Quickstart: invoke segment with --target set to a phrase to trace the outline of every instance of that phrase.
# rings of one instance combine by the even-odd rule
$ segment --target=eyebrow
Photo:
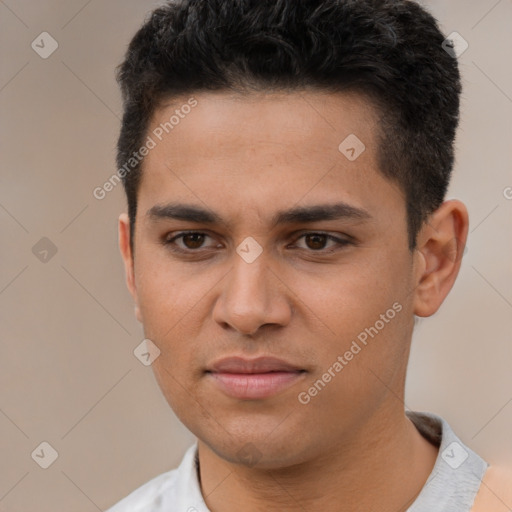
[[[277,212],[273,217],[271,223],[272,228],[278,225],[299,223],[298,224],[312,223],[320,221],[338,220],[342,219],[351,220],[370,220],[372,217],[368,211],[342,202],[332,204],[324,204],[300,207],[295,207],[290,209]],[[197,206],[180,203],[170,203],[163,205],[156,205],[149,209],[146,214],[151,220],[172,219],[186,221],[199,224],[228,224],[216,213],[206,209]]]

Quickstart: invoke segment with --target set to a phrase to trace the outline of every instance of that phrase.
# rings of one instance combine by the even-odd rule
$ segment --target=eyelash
[[[200,254],[201,251],[205,251],[205,248],[191,249],[182,249],[175,245],[175,241],[189,235],[204,235],[211,238],[213,238],[205,232],[195,231],[187,231],[183,232],[180,232],[171,238],[163,237],[162,244],[174,252],[189,255]],[[339,249],[345,246],[354,244],[354,242],[346,239],[337,238],[327,233],[311,231],[301,233],[295,240],[294,243],[300,239],[308,235],[320,235],[326,237],[327,239],[336,243]],[[318,250],[299,248],[312,254],[317,254],[319,255],[332,253],[335,249],[334,248],[326,249],[326,248]],[[207,248],[211,250],[215,248]]]

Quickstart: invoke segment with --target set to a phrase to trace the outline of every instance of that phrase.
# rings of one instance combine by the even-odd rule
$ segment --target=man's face
[[[236,461],[247,443],[253,443],[263,466],[274,467],[328,454],[340,440],[355,439],[370,419],[402,409],[403,383],[413,322],[414,257],[408,249],[405,200],[397,185],[380,175],[377,164],[376,113],[362,97],[355,95],[303,92],[232,97],[225,93],[195,93],[196,103],[160,140],[152,133],[188,101],[175,102],[156,111],[148,133],[157,144],[145,158],[139,193],[134,245],[134,294],[146,336],[162,351],[152,366],[165,397],[183,423],[208,446],[225,459]],[[200,209],[221,219],[213,223],[173,218],[171,204]],[[336,219],[318,215],[282,215],[288,211],[321,207],[343,204]],[[272,377],[265,367],[250,366],[259,357],[276,357],[291,366],[277,365]],[[214,366],[227,357],[243,358],[242,366]],[[187,230],[198,233],[179,238],[172,238]],[[364,144],[365,150],[355,142],[354,135]]]

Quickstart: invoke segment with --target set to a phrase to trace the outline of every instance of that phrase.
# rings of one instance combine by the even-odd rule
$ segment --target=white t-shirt
[[[444,419],[431,413],[421,413],[407,412],[408,416],[423,436],[440,449],[433,469],[426,483],[418,496],[406,512],[469,512],[472,506],[488,464],[479,456],[461,442]],[[211,512],[207,507],[202,496],[198,479],[197,442],[186,451],[179,467],[156,477],[137,489],[106,512]]]

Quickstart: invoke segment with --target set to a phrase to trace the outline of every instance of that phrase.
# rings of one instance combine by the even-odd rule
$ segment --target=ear
[[[443,203],[436,211],[432,213],[424,224],[417,237],[417,247],[415,257],[416,277],[414,295],[414,314],[421,317],[427,317],[433,315],[438,309],[450,291],[455,281],[459,271],[468,233],[468,214],[465,205],[457,200],[450,200]]]
[[[134,261],[131,249],[130,240],[131,237],[130,232],[130,223],[128,213],[122,213],[119,217],[118,229],[119,245],[120,250],[124,263],[127,287],[135,302],[135,314],[138,321],[142,323],[142,320],[140,310],[138,303],[138,296],[135,283],[134,268]]]

